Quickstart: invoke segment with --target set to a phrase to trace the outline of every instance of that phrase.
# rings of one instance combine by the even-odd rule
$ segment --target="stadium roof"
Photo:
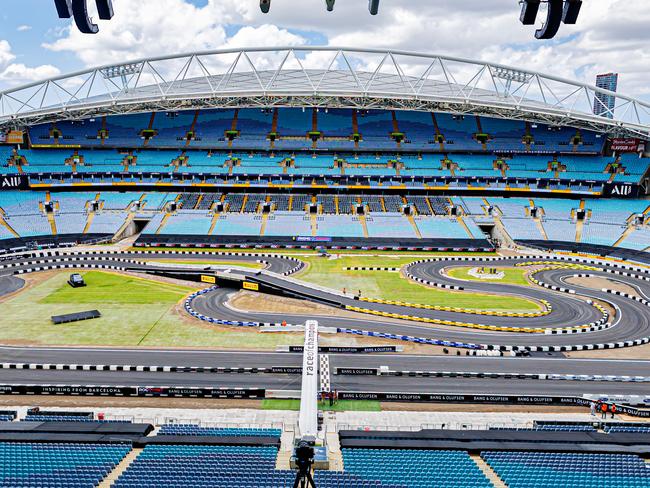
[[[0,92],[0,127],[19,127],[59,120],[72,120],[107,115],[204,108],[297,106],[372,109],[400,109],[475,114],[577,127],[624,136],[650,138],[650,103],[589,85],[547,74],[479,61],[438,55],[399,51],[324,47],[278,47],[210,51],[136,60],[123,64],[103,66],[56,77]],[[616,98],[615,109],[609,110],[602,102],[607,96]],[[612,118],[593,115],[594,103],[599,104],[599,110]]]

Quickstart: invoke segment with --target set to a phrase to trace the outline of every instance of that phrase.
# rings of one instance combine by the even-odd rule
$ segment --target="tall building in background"
[[[597,93],[594,100],[593,113],[596,115],[606,117],[612,119],[615,106],[615,96]],[[605,74],[597,75],[596,80],[596,87],[615,92],[617,91],[618,73],[609,73]]]

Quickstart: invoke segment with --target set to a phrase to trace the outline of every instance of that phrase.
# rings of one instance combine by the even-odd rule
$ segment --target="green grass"
[[[89,286],[73,289],[66,283],[70,272],[57,273],[0,304],[0,342],[7,344],[78,345],[94,345],[132,347],[139,346],[151,347],[247,349],[272,349],[281,344],[301,344],[303,339],[299,334],[264,334],[250,329],[215,327],[191,318],[177,306],[192,288],[167,284],[118,274],[90,271],[82,274]],[[102,314],[102,318],[61,325],[52,324],[50,316],[77,312],[97,308]]]
[[[309,268],[293,276],[302,280],[323,286],[334,287],[340,290],[345,287],[348,292],[357,293],[359,289],[364,297],[401,301],[429,305],[447,306],[479,310],[516,311],[535,311],[540,309],[539,305],[531,301],[517,297],[447,291],[429,288],[401,277],[399,273],[378,271],[345,271],[344,267],[370,266],[398,267],[413,261],[413,258],[397,257],[367,257],[356,256],[337,259],[327,259],[320,257],[306,257],[302,259],[309,264]]]
[[[381,411],[381,405],[379,401],[365,400],[360,401],[354,400],[338,400],[334,406],[330,407],[328,402],[318,402],[319,410],[330,411]],[[300,408],[300,400],[296,399],[264,399],[262,402],[262,409],[269,410],[291,410],[298,411]]]
[[[179,286],[122,275],[96,271],[82,273],[87,287],[74,288],[65,284],[46,296],[40,299],[38,303],[59,304],[153,304],[173,304],[194,290],[189,287]]]
[[[530,282],[526,279],[527,271],[525,268],[501,267],[496,268],[498,272],[504,271],[505,275],[502,279],[483,279],[475,277],[469,274],[469,272],[473,267],[457,267],[459,268],[448,269],[447,274],[454,278],[473,281],[499,283],[526,286],[531,286]]]

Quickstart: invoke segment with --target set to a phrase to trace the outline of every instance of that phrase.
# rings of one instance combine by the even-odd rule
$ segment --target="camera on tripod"
[[[294,483],[293,488],[307,488],[311,487],[316,488],[315,484],[312,477],[311,472],[314,461],[315,450],[314,449],[315,439],[308,437],[303,437],[296,444],[294,452],[294,459],[296,464],[297,470],[296,478]]]

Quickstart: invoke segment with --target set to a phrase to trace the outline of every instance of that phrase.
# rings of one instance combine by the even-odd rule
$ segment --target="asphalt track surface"
[[[485,331],[449,326],[438,326],[358,314],[353,318],[317,317],[322,326],[344,327],[478,344],[507,344],[517,346],[596,344],[631,340],[650,336],[650,308],[628,298],[566,283],[567,278],[582,271],[571,269],[553,269],[537,273],[537,278],[552,285],[575,289],[578,295],[607,302],[618,310],[611,327],[605,330],[567,335],[529,334]],[[441,312],[394,305],[373,304],[334,295],[340,302],[382,311],[501,326],[536,327],[542,328],[575,326],[599,320],[601,313],[581,298],[535,286],[528,287],[456,280],[444,275],[444,267],[486,265],[482,261],[433,261],[414,264],[408,269],[415,277],[439,283],[464,287],[466,292],[505,294],[550,302],[554,310],[546,316],[527,318],[500,317],[454,312]],[[375,368],[384,365],[395,371],[426,371],[589,375],[650,376],[650,361],[580,360],[561,358],[497,358],[436,356],[331,354],[329,368]],[[123,349],[2,347],[0,351],[0,363],[187,366],[234,367],[298,367],[302,362],[299,354],[260,352],[223,352],[187,350],[133,350]],[[407,377],[403,376],[346,376],[331,374],[332,387],[340,390],[467,393],[566,394],[597,393],[647,395],[649,383],[470,378]],[[254,387],[293,390],[300,388],[299,376],[282,374],[131,372],[0,369],[0,384],[71,384]],[[163,258],[181,262],[211,259],[215,261],[252,262],[263,260],[269,273],[262,278],[299,296],[312,297],[324,292],[281,276],[295,269],[297,262],[277,256],[219,255],[215,256],[175,255],[160,253],[125,252],[116,254],[85,253],[76,264],[119,266],[136,271],[150,272],[153,266],[144,263]],[[194,299],[193,308],[204,314],[229,320],[302,323],[307,317],[299,315],[248,313],[233,310],[226,304],[228,297],[236,289],[220,288]],[[0,273],[0,296],[20,289],[24,282],[13,273],[60,263],[61,256],[23,256],[2,258]],[[634,287],[640,297],[650,297],[650,281],[591,270],[584,272]],[[489,266],[512,266],[514,261],[490,261]],[[179,271],[178,265],[166,267],[162,262],[154,268]],[[256,271],[238,271],[246,276],[254,276]],[[186,267],[198,271],[196,265]]]
[[[474,344],[486,344],[524,347],[529,346],[569,346],[591,344],[604,344],[650,337],[650,308],[631,299],[584,287],[570,286],[584,296],[606,302],[621,311],[617,316],[612,318],[613,326],[603,330],[574,334],[560,334],[554,335],[487,331],[483,330],[450,326],[435,326],[419,323],[357,314],[354,318],[318,317],[320,325],[341,328],[350,328]],[[362,302],[351,299],[342,299],[343,304],[351,304],[393,313],[399,313],[499,326],[543,326],[547,328],[577,326],[597,320],[602,315],[595,308],[576,296],[537,287],[519,287],[512,285],[467,282],[444,277],[435,271],[444,267],[442,263],[434,262],[413,266],[412,273],[423,278],[466,287],[465,292],[497,293],[501,285],[508,293],[528,298],[548,300],[554,306],[551,314],[537,318],[498,317],[454,312],[436,312],[393,305],[384,305]],[[196,298],[193,305],[196,311],[205,315],[228,320],[275,322],[286,320],[291,323],[299,323],[306,318],[300,315],[255,313],[245,313],[231,309],[226,303],[234,289],[222,288]],[[563,280],[580,272],[573,269],[560,269],[538,273],[538,277],[547,283],[560,287],[567,287]],[[294,294],[307,296],[313,293],[304,285],[299,285],[294,282],[286,282],[288,287]],[[616,279],[647,289],[648,283],[644,281],[616,276]],[[592,274],[608,279],[614,276],[603,272],[588,271]],[[282,277],[273,277],[265,280],[280,285]],[[512,261],[494,261],[495,265],[513,265]],[[316,291],[321,298],[333,298],[326,293]],[[485,263],[468,261],[462,265],[481,265]]]

